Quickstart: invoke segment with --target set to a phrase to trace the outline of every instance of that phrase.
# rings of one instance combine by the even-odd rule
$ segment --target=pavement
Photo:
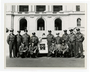
[[[85,58],[81,59],[82,58],[56,58],[46,57],[32,58],[9,58],[7,55],[6,60],[6,67],[77,67],[82,68],[80,67],[85,67]]]

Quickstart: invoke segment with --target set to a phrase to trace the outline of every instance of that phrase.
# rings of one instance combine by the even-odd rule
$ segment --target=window
[[[37,30],[45,30],[45,26],[44,21],[41,17],[39,20],[38,18],[37,25]]]
[[[58,12],[62,10],[62,6],[61,5],[59,6],[53,6],[53,12]]]
[[[61,19],[57,18],[55,21],[55,30],[62,30],[62,23]]]
[[[23,18],[23,19],[20,20],[20,30],[24,30],[27,29],[27,20]]]
[[[44,12],[46,9],[45,5],[37,5],[36,8],[36,12]]]
[[[80,6],[78,4],[76,7],[76,11],[80,11]]]
[[[28,5],[20,5],[19,8],[19,12],[28,12],[29,9]]]
[[[81,26],[81,19],[79,17],[77,20],[77,26]]]

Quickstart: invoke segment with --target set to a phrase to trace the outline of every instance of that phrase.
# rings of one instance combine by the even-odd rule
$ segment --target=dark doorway
[[[55,21],[55,30],[62,30],[62,23],[61,19],[57,18]]]
[[[37,30],[45,30],[45,23],[43,19],[41,18],[37,20]]]
[[[27,29],[27,20],[24,18],[20,20],[20,30],[24,30]]]

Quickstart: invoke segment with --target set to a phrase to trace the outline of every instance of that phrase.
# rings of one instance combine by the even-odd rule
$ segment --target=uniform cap
[[[48,30],[48,32],[51,32],[51,30]]]
[[[67,32],[67,30],[64,30],[64,32]]]
[[[11,29],[10,32],[13,32],[15,30]]]
[[[80,31],[79,27],[78,29],[75,30]]]
[[[33,32],[32,35],[35,35],[37,33]]]
[[[70,32],[74,30],[72,29],[69,30]]]
[[[56,33],[56,35],[59,35],[59,33]]]

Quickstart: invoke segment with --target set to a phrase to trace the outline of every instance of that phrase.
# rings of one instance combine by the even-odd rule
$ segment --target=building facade
[[[14,31],[15,35],[17,32],[17,30],[21,30],[21,34],[23,34],[25,29],[29,30],[28,31],[28,35],[29,33],[31,36],[32,32],[36,32],[36,35],[39,37],[43,34],[41,33],[45,33],[47,36],[48,30],[52,30],[52,32],[55,36],[58,31],[62,37],[63,31],[65,29],[69,30],[71,28],[79,27],[84,34],[85,32],[85,21],[86,23],[85,16],[85,12],[86,12],[85,8],[85,4],[81,3],[82,4],[74,4],[76,3],[72,4],[74,3],[68,4],[69,3],[65,3],[63,4],[7,4],[5,5],[6,9],[5,7],[6,11],[6,28],[12,29],[10,28],[14,29]]]

